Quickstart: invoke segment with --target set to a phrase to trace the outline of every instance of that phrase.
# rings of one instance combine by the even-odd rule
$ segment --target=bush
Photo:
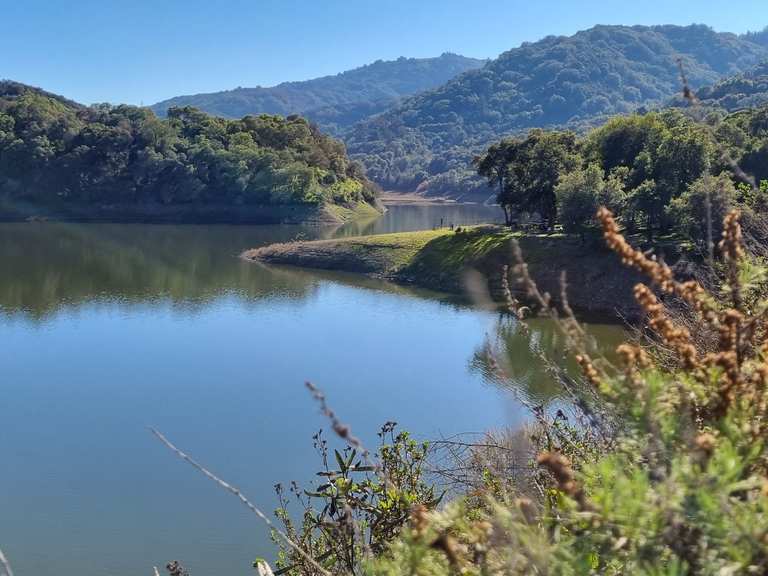
[[[312,555],[315,560],[333,574],[354,574],[363,558],[384,553],[389,543],[395,539],[409,519],[412,508],[417,505],[432,510],[442,499],[423,479],[423,471],[428,445],[414,441],[407,432],[396,432],[396,424],[390,421],[381,428],[377,462],[372,462],[361,448],[348,447],[341,451],[335,449],[330,456],[328,444],[320,432],[314,436],[314,443],[324,467],[318,474],[323,480],[321,484],[311,490],[303,490],[294,482],[289,489],[302,509],[301,522],[296,527],[289,512],[290,504],[281,485],[276,486],[280,506],[276,513],[290,539]],[[305,557],[289,546],[273,532],[273,539],[280,547],[278,566],[282,572],[293,574],[313,574],[317,570]]]

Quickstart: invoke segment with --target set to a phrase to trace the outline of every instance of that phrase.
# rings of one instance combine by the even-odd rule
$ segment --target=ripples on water
[[[325,423],[302,386],[308,378],[323,388],[333,405],[358,434],[372,443],[378,425],[391,419],[424,438],[516,424],[525,417],[513,395],[495,385],[478,354],[487,337],[504,347],[518,369],[513,375],[519,390],[540,402],[556,393],[534,360],[537,347],[558,348],[549,324],[536,325],[534,341],[523,339],[509,323],[450,298],[355,276],[259,266],[236,258],[244,249],[278,241],[428,228],[440,224],[470,225],[496,215],[484,207],[396,207],[380,220],[334,229],[290,227],[36,224],[2,224],[0,228],[0,362],[3,368],[0,431],[3,471],[0,477],[0,540],[19,574],[135,576],[175,558],[182,559],[193,574],[248,574],[253,557],[273,554],[266,532],[236,501],[174,458],[145,431],[151,424],[245,491],[266,511],[275,507],[272,487],[276,482],[311,481],[316,465],[310,436]],[[616,328],[596,328],[607,341],[616,336]]]

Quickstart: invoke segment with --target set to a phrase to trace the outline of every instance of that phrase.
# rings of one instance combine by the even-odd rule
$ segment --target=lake
[[[556,351],[562,345],[546,320],[534,322],[534,339],[523,338],[513,323],[453,298],[351,275],[267,267],[239,260],[240,251],[278,241],[429,228],[441,224],[465,225],[499,218],[493,207],[448,205],[394,207],[380,219],[332,229],[296,227],[30,223],[0,225],[0,362],[2,378],[0,404],[0,544],[20,576],[138,576],[179,558],[194,576],[250,574],[254,557],[274,555],[266,529],[236,500],[173,455],[147,432],[150,424],[240,489],[266,512],[275,509],[274,483],[311,482],[319,465],[310,436],[327,424],[303,386],[308,379],[323,389],[334,409],[366,443],[373,444],[379,426],[390,419],[424,440],[520,424],[527,416],[516,395],[543,402],[558,396],[535,357],[537,346]],[[498,386],[478,356],[488,338],[506,351],[513,363],[514,386]],[[593,334],[610,348],[622,333],[616,326],[592,326]]]

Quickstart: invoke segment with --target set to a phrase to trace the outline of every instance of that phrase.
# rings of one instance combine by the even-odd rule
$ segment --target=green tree
[[[722,236],[722,223],[725,216],[737,204],[737,191],[729,174],[723,173],[718,176],[706,175],[692,183],[682,195],[672,201],[670,209],[672,218],[679,230],[705,249],[708,242],[717,243]]]
[[[474,157],[473,163],[479,176],[486,178],[490,188],[498,187],[496,198],[504,213],[506,226],[511,224],[511,215],[510,204],[506,202],[505,192],[508,188],[507,180],[510,174],[510,165],[513,161],[519,142],[514,140],[503,140],[498,143],[491,145],[484,154]]]
[[[537,129],[531,131],[524,140],[508,140],[490,147],[484,156],[479,157],[476,163],[478,174],[487,178],[490,185],[499,187],[497,200],[504,210],[508,224],[514,211],[539,212],[549,229],[554,226],[557,216],[557,205],[555,191],[560,175],[578,166],[579,160],[575,133],[569,132],[549,132]]]
[[[104,204],[127,206],[159,203],[164,205],[205,204],[236,206],[243,204],[305,204],[375,202],[375,187],[366,179],[358,163],[349,160],[343,144],[324,135],[301,117],[249,116],[236,121],[217,118],[190,107],[170,108],[167,119],[158,119],[150,110],[131,106],[98,105],[87,108],[40,90],[13,83],[0,82],[0,193],[13,200],[65,209],[71,206],[81,208]]]
[[[555,189],[559,218],[565,231],[580,234],[583,238],[586,232],[597,227],[596,214],[599,207],[604,206],[615,211],[621,209],[624,201],[624,193],[619,180],[613,176],[606,181],[602,168],[597,163],[592,163],[584,169],[578,169],[563,175]]]

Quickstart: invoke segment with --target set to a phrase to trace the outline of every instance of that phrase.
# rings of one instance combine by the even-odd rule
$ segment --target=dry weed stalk
[[[5,573],[6,576],[13,576],[13,571],[9,562],[1,549],[0,551],[0,565]]]
[[[586,495],[578,482],[570,460],[561,454],[550,452],[542,452],[536,459],[537,464],[550,472],[555,479],[559,490],[573,499],[578,503],[581,510],[589,510],[589,505],[586,499]]]
[[[378,468],[376,464],[372,463],[370,457],[370,453],[358,438],[352,434],[350,426],[342,422],[328,405],[324,393],[315,385],[308,381],[304,384],[320,406],[322,414],[328,418],[335,433],[351,447],[358,450],[366,463]]]
[[[237,497],[244,505],[267,525],[272,530],[291,548],[299,554],[323,576],[331,576],[331,574],[324,568],[301,547],[292,540],[281,530],[257,507],[237,488],[228,483],[200,464],[169,441],[164,435],[154,428],[150,427],[150,432],[180,458],[185,461],[225,490]]]

